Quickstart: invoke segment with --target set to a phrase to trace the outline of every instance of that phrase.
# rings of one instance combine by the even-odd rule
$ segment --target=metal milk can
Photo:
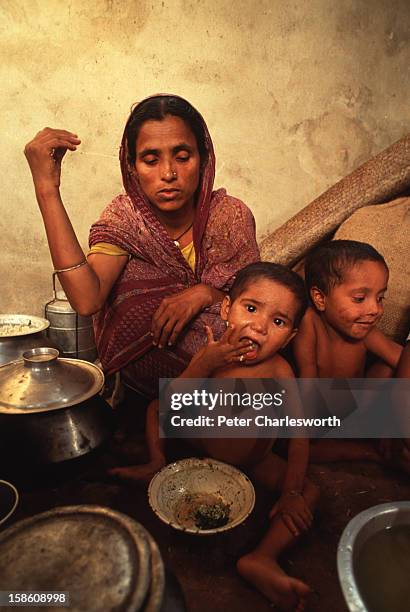
[[[47,333],[48,338],[56,344],[60,351],[63,357],[72,358],[76,358],[92,362],[96,360],[97,356],[94,334],[91,317],[79,315],[71,306],[63,290],[56,291],[56,278],[57,274],[53,272],[53,292],[54,296],[52,300],[46,303],[45,308],[45,317],[50,323]]]

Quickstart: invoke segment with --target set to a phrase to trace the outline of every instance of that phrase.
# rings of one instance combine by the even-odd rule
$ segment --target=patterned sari
[[[211,139],[204,122],[208,160],[202,172],[197,192],[193,236],[196,258],[195,273],[156,216],[152,206],[141,189],[132,168],[128,165],[125,132],[120,151],[120,161],[125,192],[114,199],[103,212],[99,220],[91,227],[89,245],[103,242],[115,245],[127,251],[132,256],[116,282],[103,308],[93,317],[98,353],[105,373],[110,374],[120,370],[126,382],[150,398],[158,395],[158,378],[178,376],[188,364],[192,356],[206,341],[204,325],[209,325],[217,338],[222,332],[222,323],[219,316],[220,304],[215,304],[203,311],[191,321],[178,338],[176,344],[168,349],[159,349],[153,346],[150,333],[152,317],[164,298],[201,282],[223,291],[228,291],[238,270],[260,258],[255,235],[255,224],[251,211],[239,200],[227,195],[224,189],[212,191],[215,169],[215,158]]]

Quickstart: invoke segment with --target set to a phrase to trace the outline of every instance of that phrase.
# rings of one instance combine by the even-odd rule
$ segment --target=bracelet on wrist
[[[286,490],[288,491],[284,491],[283,494],[284,495],[292,496],[293,497],[302,496],[302,492],[299,490]]]
[[[61,269],[54,269],[54,274],[57,274],[70,271],[75,270],[87,264],[87,259],[84,259],[83,261],[77,264],[70,267],[65,268]]]

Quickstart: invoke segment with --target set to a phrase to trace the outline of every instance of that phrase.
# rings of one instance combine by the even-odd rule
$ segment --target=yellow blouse
[[[98,253],[115,256],[128,255],[128,252],[117,246],[107,243],[101,242],[93,245],[88,252],[87,257],[92,254]],[[194,246],[192,241],[184,247],[180,249],[182,254],[186,260],[193,272],[195,269],[195,251]]]

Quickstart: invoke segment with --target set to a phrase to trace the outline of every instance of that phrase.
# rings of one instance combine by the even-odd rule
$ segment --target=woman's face
[[[179,117],[168,115],[162,120],[148,120],[143,123],[139,131],[136,142],[136,161],[135,166],[141,188],[153,206],[165,214],[174,212],[194,205],[194,195],[199,184],[200,172],[200,158],[196,138],[187,123]]]

